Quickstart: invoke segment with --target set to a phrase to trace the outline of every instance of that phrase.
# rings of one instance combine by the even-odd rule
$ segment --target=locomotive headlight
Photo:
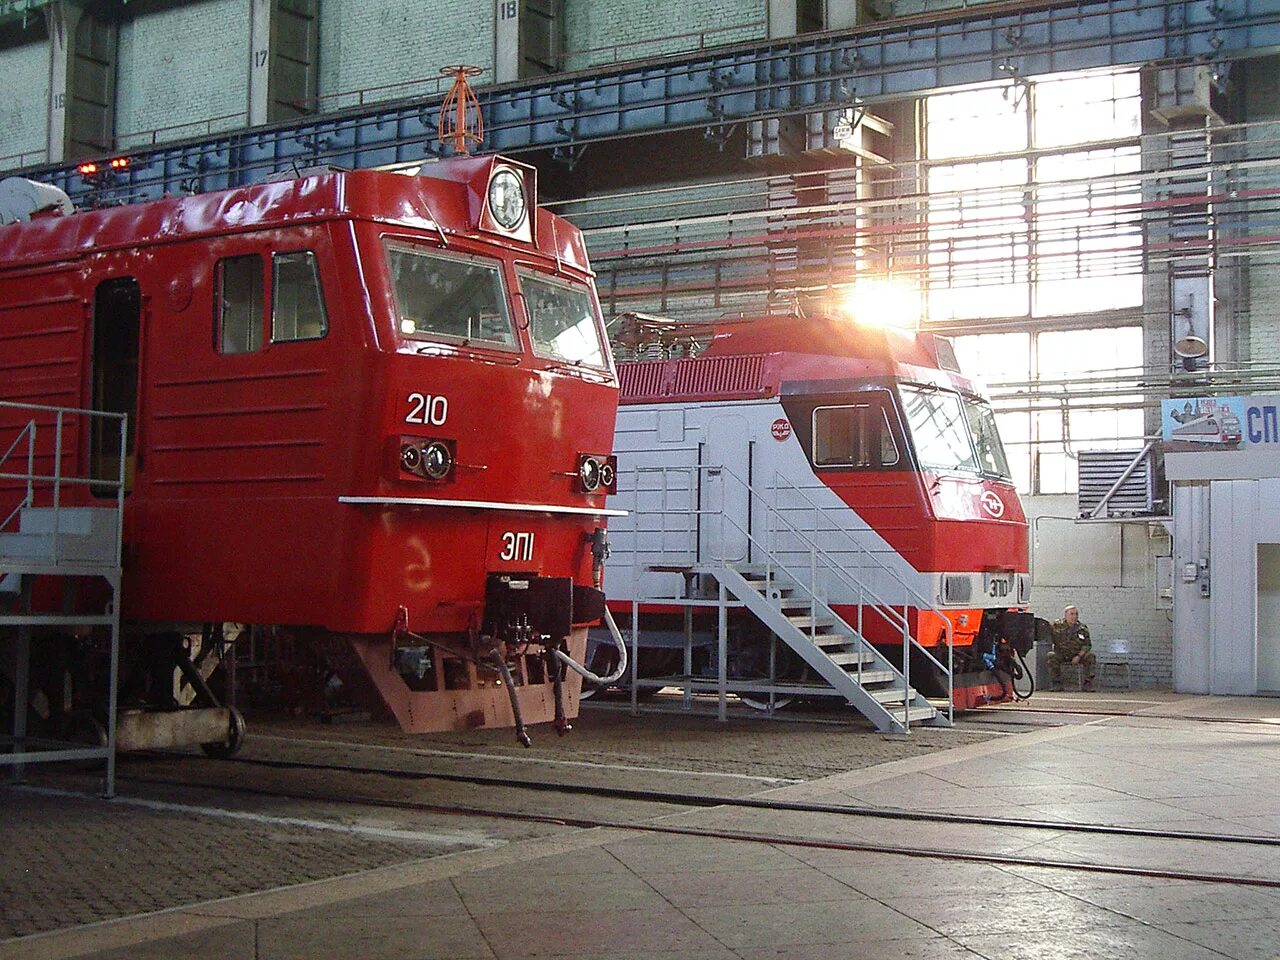
[[[602,469],[600,461],[590,456],[585,456],[580,459],[578,477],[584,492],[593,492],[600,487],[602,480]]]
[[[616,485],[616,469],[612,464],[606,461],[600,465],[600,485],[608,490],[613,490]]]
[[[422,459],[421,472],[430,479],[441,480],[448,476],[453,466],[453,455],[446,444],[439,441],[433,441],[424,447],[421,455]]]
[[[488,200],[490,212],[499,225],[507,230],[513,230],[523,221],[526,211],[526,203],[523,184],[519,176],[510,169],[501,169],[490,180],[488,191]]]
[[[400,462],[402,469],[411,473],[418,473],[422,464],[422,451],[420,447],[415,444],[404,444],[401,449]]]

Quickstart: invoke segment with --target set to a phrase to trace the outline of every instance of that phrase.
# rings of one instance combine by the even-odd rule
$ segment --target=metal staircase
[[[910,684],[912,652],[934,665],[951,689],[950,624],[940,611],[800,489],[778,476],[768,497],[725,467],[700,465],[675,467],[642,467],[619,475],[632,499],[628,521],[610,526],[616,554],[630,552],[637,608],[633,614],[633,654],[638,647],[639,603],[719,608],[718,688],[722,696],[733,683],[726,679],[726,610],[731,606],[744,608],[795,654],[820,681],[820,692],[839,695],[883,732],[908,732],[912,723],[950,726],[952,710],[939,711]],[[912,636],[909,609],[934,613],[944,630],[949,662],[941,663]],[[867,639],[868,617],[876,623],[877,635],[901,638],[901,670]],[[682,596],[640,589],[647,575],[682,574],[686,587]],[[857,623],[848,623],[825,599],[835,587],[854,600]],[[718,600],[695,597],[692,585],[701,578],[715,582]],[[842,540],[841,556],[820,544],[818,530]],[[807,530],[790,517],[799,511],[811,520]],[[779,685],[773,692],[809,694],[807,690]],[[633,690],[640,684],[633,655]]]
[[[119,437],[118,450],[125,450],[126,418],[121,414],[0,401],[0,443],[13,438],[0,452],[0,614],[0,640],[10,637],[13,698],[12,733],[0,737],[0,766],[11,766],[14,779],[21,779],[25,765],[45,762],[97,759],[106,761],[105,796],[113,796],[116,737],[116,699],[120,630],[119,609],[125,464],[120,456],[110,479],[94,478],[77,469],[77,451],[94,430]],[[31,648],[48,628],[90,628],[105,628],[109,633],[110,681],[103,727],[91,727],[93,743],[29,736],[27,727],[30,690]],[[36,580],[60,577],[62,601],[61,611],[37,610],[32,600]],[[101,579],[108,587],[104,604],[97,609],[84,610],[75,585],[85,578]],[[90,488],[99,499],[96,506],[85,494]]]
[[[938,722],[939,712],[910,685],[908,677],[872,646],[824,602],[805,594],[805,590],[785,573],[726,562],[707,571],[720,582],[839,695],[882,730],[907,730],[911,722]]]

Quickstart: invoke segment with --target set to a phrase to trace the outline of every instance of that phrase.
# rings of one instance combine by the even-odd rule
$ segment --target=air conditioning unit
[[[1149,451],[1140,450],[1102,450],[1082,451],[1078,453],[1078,509],[1080,518],[1090,518],[1108,493],[1128,470],[1128,475],[1106,502],[1097,518],[1123,518],[1155,515],[1161,505],[1157,493],[1157,484],[1154,458]]]

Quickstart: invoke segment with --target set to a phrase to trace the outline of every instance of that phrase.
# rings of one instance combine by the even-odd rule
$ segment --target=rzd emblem
[[[1002,517],[1005,511],[1005,505],[999,496],[992,491],[988,490],[983,492],[980,498],[980,503],[983,509],[992,517],[997,519]]]

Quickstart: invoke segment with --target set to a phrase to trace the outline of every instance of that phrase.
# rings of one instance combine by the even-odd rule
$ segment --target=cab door
[[[130,276],[101,281],[94,294],[93,314],[90,409],[126,416],[126,431],[123,446],[118,423],[115,419],[92,417],[90,433],[90,468],[92,479],[114,481],[119,477],[123,460],[126,493],[131,489],[137,465],[142,297],[138,281]],[[115,496],[114,487],[91,487],[95,496]]]
[[[703,560],[747,561],[751,555],[749,535],[752,531],[750,483],[751,479],[751,447],[749,426],[745,417],[735,414],[720,414],[712,417],[707,424],[700,483],[699,557]]]

